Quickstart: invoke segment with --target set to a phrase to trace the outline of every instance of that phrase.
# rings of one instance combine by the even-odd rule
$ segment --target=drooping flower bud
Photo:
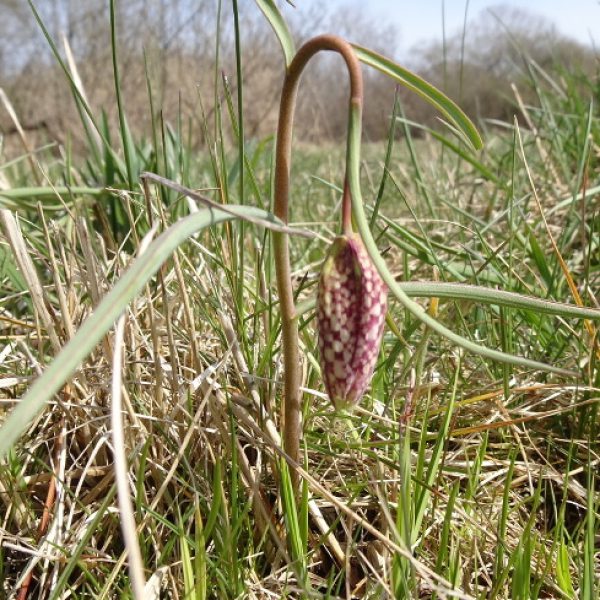
[[[387,306],[387,287],[381,279],[366,250],[360,237],[356,234],[337,236],[324,263],[318,289],[317,312],[318,341],[323,378],[327,392],[337,410],[357,404],[371,381],[381,343]]]

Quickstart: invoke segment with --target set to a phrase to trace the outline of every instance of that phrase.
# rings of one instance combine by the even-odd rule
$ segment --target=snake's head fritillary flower
[[[382,340],[387,304],[387,287],[381,279],[358,234],[341,235],[335,239],[324,263],[318,289],[317,310],[318,341],[323,378],[327,392],[336,409],[342,409],[357,405],[371,380]]]

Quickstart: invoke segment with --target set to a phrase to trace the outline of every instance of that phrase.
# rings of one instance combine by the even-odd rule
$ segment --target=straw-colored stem
[[[331,35],[322,35],[309,40],[298,52],[289,66],[285,78],[281,97],[277,135],[274,189],[274,214],[286,223],[288,222],[292,134],[294,112],[299,83],[302,72],[309,60],[318,52],[324,50],[339,52],[346,62],[350,81],[350,105],[362,105],[363,88],[360,64],[350,44],[338,37]],[[289,254],[288,236],[281,233],[274,233],[274,245],[276,273],[282,323],[282,338],[284,362],[283,440],[285,450],[294,461],[299,462],[299,446],[301,429],[300,416],[301,405],[300,388],[300,370],[298,328],[291,277]],[[347,184],[345,184],[342,213],[342,227],[345,234],[351,230],[351,200]],[[297,487],[297,475],[292,473],[293,484]]]

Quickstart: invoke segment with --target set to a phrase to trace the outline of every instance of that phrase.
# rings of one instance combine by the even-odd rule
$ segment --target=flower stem
[[[343,194],[342,201],[342,234],[346,236],[352,233],[351,204],[351,199],[350,190],[347,177],[344,182]]]
[[[362,106],[363,88],[360,64],[351,45],[339,37],[331,35],[323,35],[311,39],[301,47],[288,68],[284,82],[281,96],[276,146],[274,192],[274,214],[284,222],[288,224],[292,131],[297,92],[302,71],[310,59],[317,53],[324,50],[338,52],[345,59],[350,81],[350,106]],[[294,461],[298,462],[301,426],[300,370],[298,328],[291,277],[288,235],[281,233],[273,233],[276,275],[282,323],[282,341],[284,364],[283,435],[284,449]],[[345,177],[344,194],[342,204],[342,229],[344,233],[351,231],[351,201],[348,183]],[[292,471],[292,481],[294,488],[298,488],[298,475]]]

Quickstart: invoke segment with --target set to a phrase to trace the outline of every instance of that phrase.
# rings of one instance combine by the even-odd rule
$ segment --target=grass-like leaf
[[[353,45],[354,49],[359,59],[364,63],[379,70],[418,94],[440,111],[449,121],[451,125],[458,129],[475,149],[481,148],[483,144],[480,135],[472,122],[460,108],[442,92],[413,72],[402,67],[391,60],[373,51],[358,45]]]
[[[295,45],[290,31],[278,8],[273,0],[254,0],[269,22],[275,33],[284,53],[286,68],[290,64],[295,54]]]

